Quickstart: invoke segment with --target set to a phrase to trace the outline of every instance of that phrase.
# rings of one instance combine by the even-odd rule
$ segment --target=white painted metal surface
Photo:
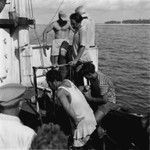
[[[43,50],[40,48],[34,49],[34,47],[38,47],[38,45],[31,45],[32,49],[32,55],[31,60],[32,66],[36,67],[43,66],[43,63],[41,62],[44,62],[44,67],[48,67],[51,66],[50,57],[51,51],[51,47],[50,49],[46,51],[46,55],[47,55],[46,57],[43,53]],[[40,83],[44,81],[45,79],[45,77],[41,77],[37,79],[38,83]],[[43,70],[37,70],[37,76],[43,75]],[[32,80],[33,78],[33,72],[32,74]]]
[[[15,31],[11,36],[9,29],[1,29],[0,27],[0,86],[7,83],[21,83],[24,85],[29,86],[33,85],[30,83],[33,81],[33,77],[32,66],[44,66],[50,66],[51,64],[50,60],[50,56],[51,50],[47,50],[47,57],[43,54],[43,50],[39,49],[33,49],[31,48],[38,45],[35,45],[31,46],[30,43],[28,26],[23,26],[15,30]],[[10,5],[10,9],[7,4],[6,6],[1,13],[0,16],[1,19],[8,19],[9,17],[8,12],[11,11],[16,11],[17,14],[19,14],[19,17],[29,17],[29,13],[27,9],[28,5],[26,0],[12,0]],[[96,70],[98,70],[98,50],[95,46],[95,48],[91,48],[89,51],[91,58],[96,67]],[[42,75],[43,73],[40,69],[37,73],[37,75]],[[38,79],[39,82],[43,81],[42,77],[41,79]]]
[[[9,29],[1,29],[0,27],[0,80],[1,78],[0,85],[2,85],[8,83],[19,83],[19,61],[17,52],[15,48],[16,40],[17,39],[15,33],[13,39],[10,35]]]
[[[27,26],[21,26],[20,28],[19,26],[18,37],[19,48],[18,51],[19,49],[20,61],[20,70],[21,68],[20,74],[21,72],[20,80],[23,85],[29,86],[30,84],[31,67],[32,63],[31,65],[31,54],[29,40],[29,27]],[[25,0],[18,0],[17,5],[18,3],[18,8],[17,12],[19,12],[19,17],[27,17],[28,12],[27,11],[27,5]]]
[[[92,59],[93,63],[95,66],[95,70],[98,71],[98,50],[97,46],[94,47],[89,49],[88,52],[89,50],[90,58]]]

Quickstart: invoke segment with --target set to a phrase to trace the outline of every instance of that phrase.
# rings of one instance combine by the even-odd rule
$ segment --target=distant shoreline
[[[118,21],[114,20],[103,22],[106,24],[139,24],[137,25],[142,24],[142,25],[145,24],[150,24],[150,19],[137,19],[139,20],[135,19],[128,19],[126,20]]]
[[[148,26],[150,26],[150,24],[113,24],[114,23],[110,24],[100,23],[96,23],[96,25],[109,25],[107,26],[112,25],[113,25],[126,26],[127,25],[127,26],[132,25],[145,26],[143,25]]]

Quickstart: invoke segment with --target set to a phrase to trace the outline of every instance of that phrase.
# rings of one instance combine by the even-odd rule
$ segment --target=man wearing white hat
[[[46,28],[43,33],[43,38],[44,46],[47,46],[47,33],[53,30],[55,35],[54,34],[54,39],[52,43],[51,59],[52,65],[57,65],[58,61],[58,58],[62,42],[65,41],[67,41],[69,44],[69,35],[71,28],[69,20],[68,21],[67,16],[63,11],[59,11],[58,16],[58,20],[53,22],[54,23],[50,23]]]
[[[82,29],[82,30],[86,32],[86,39],[87,43],[86,41],[87,44],[86,45],[88,50],[88,54],[89,54],[91,60],[95,66],[96,72],[98,69],[98,54],[97,47],[95,43],[95,22],[86,12],[83,5],[80,5],[82,6],[78,6],[75,10],[75,13],[79,13],[82,17],[83,19],[81,23]]]
[[[90,17],[89,17],[84,8],[84,6],[80,5],[82,6],[78,6],[75,10],[75,13],[79,13],[82,17],[83,19],[81,24],[84,29],[85,27],[85,29],[87,32],[88,41],[89,45],[90,48],[95,47],[95,24],[94,20]]]
[[[22,99],[23,101],[23,96],[26,90],[26,88],[20,84],[10,83],[11,84],[7,84],[0,87],[0,149],[6,149],[25,150],[30,148],[30,143],[31,145],[32,140],[36,134],[32,129],[22,124],[18,116],[21,104]]]

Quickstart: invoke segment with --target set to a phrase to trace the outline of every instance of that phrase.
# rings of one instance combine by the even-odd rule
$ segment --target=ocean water
[[[148,25],[96,25],[96,43],[98,47],[99,51],[99,68],[102,72],[111,77],[114,83],[118,102],[127,107],[132,111],[138,113],[145,113],[150,112],[150,26]]]

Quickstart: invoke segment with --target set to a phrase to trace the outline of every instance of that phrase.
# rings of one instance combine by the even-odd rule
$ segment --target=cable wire
[[[34,18],[33,9],[33,4],[32,0],[30,0],[31,11],[31,15],[33,19]]]
[[[59,5],[52,18],[46,27],[43,32],[44,32],[48,26],[52,24],[53,20],[59,11],[61,7],[64,2],[64,0],[62,0],[62,1]],[[42,34],[38,36],[39,40],[42,36],[43,38],[43,33]],[[32,41],[37,40],[37,37],[36,35],[36,38],[32,39],[34,40]],[[33,6],[32,8],[32,14],[33,12]],[[33,17],[34,19],[34,15],[33,13]],[[32,0],[31,1],[32,3]],[[35,26],[36,26],[36,25],[35,24]]]
[[[62,1],[59,5],[54,15],[50,21],[47,26],[43,32],[45,32],[45,30],[46,30],[48,26],[52,24],[53,20],[56,16],[60,9],[60,8],[64,2],[64,0],[62,0]],[[41,36],[42,36],[42,35],[41,34]]]
[[[49,26],[52,22],[53,20],[56,16],[60,9],[60,8],[64,2],[64,0],[62,0],[62,1],[58,7],[54,15],[50,21],[47,26]],[[46,30],[45,28],[44,32]],[[46,26],[46,28],[47,28],[47,27]]]

